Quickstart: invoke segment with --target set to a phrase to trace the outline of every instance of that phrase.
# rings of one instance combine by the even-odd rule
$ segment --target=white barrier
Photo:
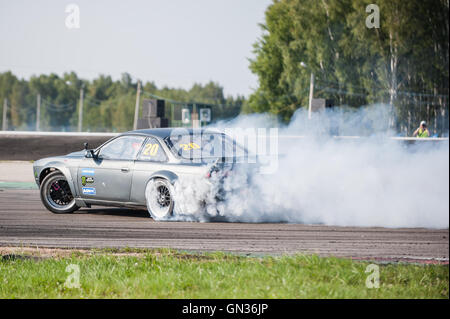
[[[0,131],[0,135],[17,135],[40,136],[87,136],[85,137],[94,136],[98,136],[113,137],[118,135],[122,133],[85,132],[48,132],[26,131]],[[407,137],[387,137],[392,140],[409,141],[447,141],[450,139],[446,137],[431,137],[427,138]],[[333,136],[333,138],[338,139],[363,139],[368,138],[363,136]],[[304,138],[308,138],[308,136],[300,135],[278,135],[279,138],[291,138],[295,139]]]

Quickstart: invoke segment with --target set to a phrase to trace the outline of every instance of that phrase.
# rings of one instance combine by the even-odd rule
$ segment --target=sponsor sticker
[[[94,183],[94,179],[95,178],[91,177],[82,176],[81,179],[82,185],[85,186],[87,184]]]
[[[88,168],[84,168],[82,169],[81,170],[81,174],[83,175],[87,175],[91,176],[95,175],[95,169]]]
[[[86,195],[96,195],[96,189],[93,187],[82,187],[82,193]]]

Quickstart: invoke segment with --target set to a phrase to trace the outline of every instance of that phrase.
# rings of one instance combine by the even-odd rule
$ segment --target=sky
[[[272,0],[124,0],[120,1],[86,0],[67,1],[57,0],[0,0],[0,72],[11,71],[21,78],[28,78],[32,75],[55,73],[61,75],[65,72],[74,71],[82,78],[91,79],[101,74],[109,75],[118,80],[123,72],[128,72],[136,79],[155,82],[158,87],[168,86],[188,89],[195,83],[204,84],[212,80],[223,86],[225,95],[249,95],[258,85],[257,78],[249,69],[249,58],[253,57],[253,44],[263,33],[258,24],[264,22],[264,12]],[[79,29],[74,18],[74,11],[66,12],[66,7],[74,3],[79,9]]]

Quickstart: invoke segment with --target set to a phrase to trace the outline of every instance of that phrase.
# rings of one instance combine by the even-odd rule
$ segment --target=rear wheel
[[[156,220],[166,220],[172,216],[174,205],[172,190],[172,185],[165,179],[152,179],[147,184],[145,193],[147,205],[148,210],[152,218]]]
[[[75,203],[75,200],[68,183],[66,177],[59,171],[54,171],[45,177],[40,187],[40,192],[41,200],[47,209],[54,213],[71,213],[79,208]]]

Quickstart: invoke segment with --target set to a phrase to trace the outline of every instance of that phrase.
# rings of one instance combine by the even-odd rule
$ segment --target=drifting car
[[[71,213],[82,207],[89,207],[93,205],[147,208],[151,216],[157,220],[165,220],[171,217],[174,211],[174,184],[178,179],[195,176],[205,177],[206,183],[212,175],[219,173],[224,176],[234,169],[238,158],[244,158],[249,152],[224,133],[204,129],[162,128],[130,131],[114,137],[95,149],[89,149],[87,142],[84,150],[63,156],[45,158],[34,162],[33,169],[36,182],[40,189],[41,201],[48,210],[54,213]],[[219,187],[218,196],[223,196],[223,191]]]

